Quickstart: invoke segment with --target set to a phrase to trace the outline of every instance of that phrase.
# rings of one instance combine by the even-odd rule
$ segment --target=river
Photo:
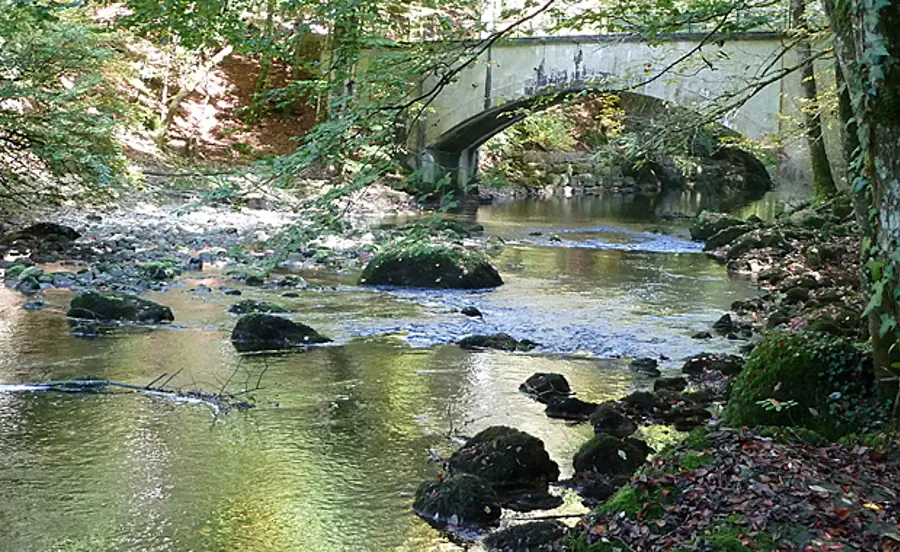
[[[489,425],[508,424],[542,438],[564,475],[571,475],[571,457],[592,429],[546,418],[541,405],[518,393],[518,385],[534,372],[563,373],[583,400],[614,399],[650,382],[629,372],[625,355],[664,357],[663,369],[678,369],[682,357],[705,350],[735,352],[742,342],[691,340],[690,334],[706,329],[735,301],[756,293],[750,282],[731,278],[687,239],[686,223],[663,221],[659,204],[609,198],[521,201],[480,207],[473,217],[508,244],[494,260],[507,284],[493,292],[464,293],[369,290],[354,286],[354,277],[304,276],[317,286],[289,300],[263,290],[246,288],[243,298],[276,300],[298,310],[297,318],[335,339],[335,344],[306,352],[271,356],[240,356],[227,339],[235,317],[225,312],[234,297],[193,291],[201,281],[213,288],[231,281],[214,269],[147,296],[174,308],[176,324],[152,331],[128,331],[89,341],[69,336],[64,313],[71,295],[62,290],[47,294],[48,309],[32,313],[23,309],[24,296],[0,290],[0,384],[87,377],[142,383],[176,372],[173,386],[212,389],[263,386],[251,395],[257,408],[215,416],[204,407],[133,395],[67,395],[43,393],[0,393],[0,550],[18,551],[430,551],[458,549],[410,512],[411,498],[420,481],[436,475],[439,466],[429,460],[429,448],[446,455],[452,450],[451,433],[470,435]],[[449,343],[463,335],[501,331],[539,342],[543,346],[529,355],[464,351]],[[484,320],[467,318],[454,311],[470,304],[481,309]],[[562,512],[582,512],[576,496],[568,494]]]

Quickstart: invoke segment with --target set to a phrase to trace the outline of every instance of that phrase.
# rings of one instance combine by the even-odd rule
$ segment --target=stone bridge
[[[443,89],[432,104],[410,146],[421,153],[420,165],[427,180],[435,181],[449,172],[460,186],[471,181],[477,170],[479,148],[486,140],[527,116],[522,108],[541,109],[561,100],[568,94],[588,90],[629,90],[695,110],[720,95],[746,86],[763,70],[774,71],[793,62],[788,56],[779,56],[783,47],[782,37],[769,33],[753,33],[703,45],[700,56],[694,55],[659,78],[652,78],[697,47],[705,35],[675,34],[659,45],[651,46],[635,37],[610,35],[565,37],[518,38],[491,47],[473,64],[461,73],[457,81]],[[752,139],[762,139],[781,130],[786,100],[785,88],[798,89],[800,80],[790,85],[791,77],[769,85],[744,104],[728,113],[718,122]],[[791,155],[803,157],[804,151],[796,151]],[[796,105],[789,109],[796,114]]]

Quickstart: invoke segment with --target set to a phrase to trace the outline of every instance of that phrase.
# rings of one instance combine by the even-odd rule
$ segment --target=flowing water
[[[0,395],[0,551],[421,551],[458,549],[409,511],[415,487],[440,469],[429,460],[429,448],[445,455],[452,451],[451,433],[472,434],[489,425],[507,424],[541,437],[565,476],[571,475],[571,457],[592,430],[544,417],[542,406],[517,392],[518,385],[534,372],[562,372],[583,399],[599,401],[618,397],[649,382],[628,372],[626,356],[664,356],[663,368],[678,368],[677,359],[704,350],[733,351],[741,344],[725,340],[695,341],[688,336],[709,326],[734,301],[754,294],[751,283],[728,278],[725,269],[706,259],[681,225],[656,218],[672,206],[596,197],[561,201],[523,201],[479,208],[476,219],[508,244],[494,259],[507,284],[495,291],[467,293],[360,289],[348,277],[332,278],[290,300],[259,289],[245,289],[244,298],[277,300],[300,311],[296,317],[335,339],[335,344],[303,353],[241,357],[227,339],[235,318],[224,311],[234,298],[195,291],[198,280],[185,280],[149,297],[174,308],[176,324],[152,331],[129,331],[85,341],[68,335],[64,312],[71,295],[63,291],[47,293],[48,310],[24,311],[22,295],[0,290],[0,383],[9,384]],[[12,392],[18,383],[88,377],[144,384],[163,374],[176,374],[171,385],[212,390],[263,386],[251,395],[257,408],[214,417],[206,407],[141,396]],[[449,343],[464,335],[500,331],[539,342],[543,347],[528,355],[464,351]],[[195,275],[212,288],[229,282],[218,272]],[[466,318],[454,311],[469,304],[484,312],[484,320]],[[577,497],[567,495],[563,512],[581,512]]]

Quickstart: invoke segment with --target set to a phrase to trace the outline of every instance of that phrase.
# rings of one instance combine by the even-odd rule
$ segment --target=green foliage
[[[762,425],[807,427],[831,439],[882,420],[884,407],[876,401],[869,355],[865,349],[848,340],[828,335],[770,334],[754,350],[743,372],[736,378],[730,399],[724,413],[724,421],[735,426],[751,426]]]
[[[25,204],[33,200],[54,201],[75,193],[105,189],[122,179],[125,163],[115,136],[116,130],[130,113],[115,85],[121,42],[119,34],[105,32],[79,16],[80,12],[52,2],[0,2],[0,200]]]

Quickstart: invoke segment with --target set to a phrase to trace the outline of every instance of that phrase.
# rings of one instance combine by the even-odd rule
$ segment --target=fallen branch
[[[164,384],[157,387],[151,386],[168,375],[163,374],[146,385],[140,385],[102,379],[68,380],[10,385],[0,385],[0,393],[31,392],[84,393],[112,394],[130,393],[206,406],[216,415],[236,409],[240,410],[253,408],[256,405],[238,398],[257,389],[245,389],[235,393],[225,393],[224,389],[216,393],[193,389],[187,390],[167,389]],[[166,378],[166,384],[177,375],[180,371]]]

